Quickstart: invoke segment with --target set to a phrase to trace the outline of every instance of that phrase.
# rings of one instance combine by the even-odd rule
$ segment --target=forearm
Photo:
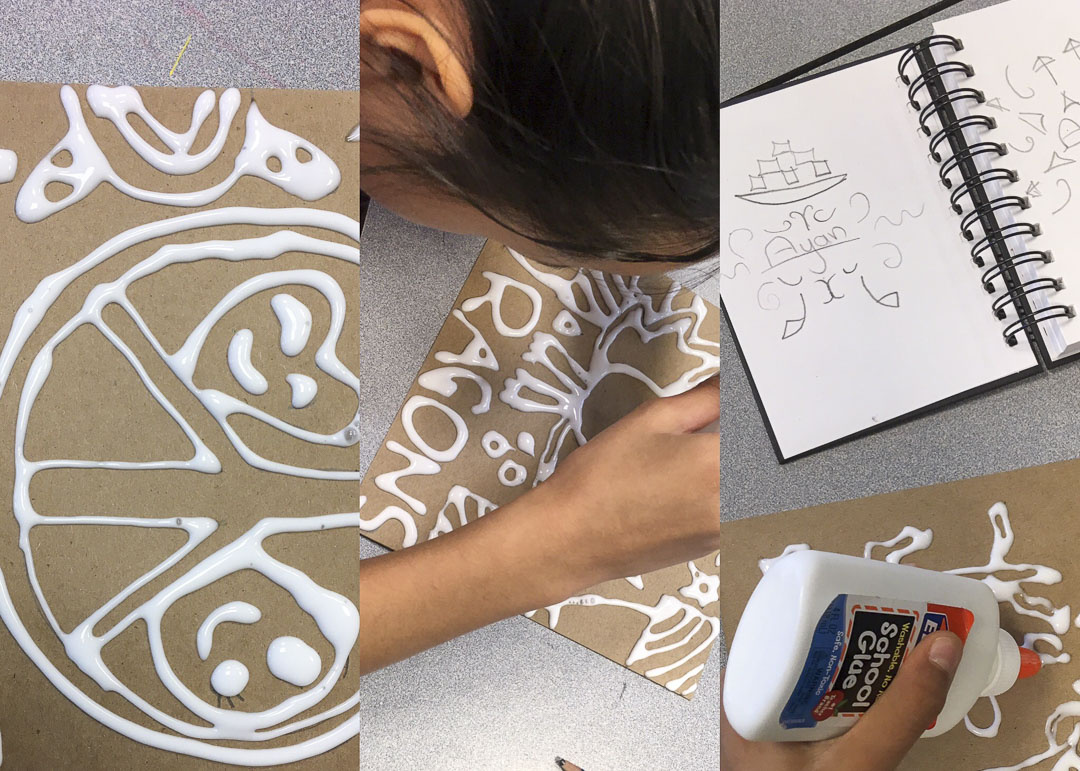
[[[562,600],[582,587],[574,569],[568,567],[562,555],[566,553],[557,534],[545,531],[542,507],[552,505],[540,487],[461,529],[407,549],[361,561],[359,578],[361,639],[359,666],[364,674],[501,619]]]

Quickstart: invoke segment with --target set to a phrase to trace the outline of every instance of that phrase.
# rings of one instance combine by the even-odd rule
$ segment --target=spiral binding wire
[[[1031,238],[1037,238],[1042,233],[1040,225],[1024,222],[1013,222],[983,237],[971,249],[972,260],[978,267],[982,267],[986,264],[982,255],[988,249],[992,250],[994,246],[1006,246],[1008,239],[1018,236],[1025,236]],[[1000,258],[997,262],[1004,262]]]
[[[1012,195],[991,196],[988,186],[991,182],[1014,183],[1020,179],[1016,171],[994,165],[971,174],[976,157],[993,154],[995,160],[1008,154],[1007,146],[990,141],[968,142],[964,131],[969,128],[994,129],[998,125],[993,117],[973,113],[957,118],[952,106],[969,101],[975,106],[985,103],[985,95],[978,89],[961,86],[950,87],[941,76],[951,74],[969,78],[975,73],[971,65],[955,60],[937,61],[929,66],[918,60],[919,55],[939,47],[949,49],[949,54],[963,50],[963,42],[949,35],[933,35],[907,49],[898,62],[900,81],[907,86],[908,103],[919,113],[919,129],[929,138],[930,157],[940,165],[939,176],[943,185],[951,190],[950,205],[961,217],[960,230],[965,239],[972,242],[971,259],[978,267],[986,267],[985,253],[993,254],[993,264],[982,274],[982,283],[987,293],[999,295],[991,305],[994,317],[1006,322],[1010,305],[1017,316],[1002,333],[1009,346],[1016,346],[1020,335],[1032,335],[1042,322],[1060,318],[1076,318],[1076,310],[1071,304],[1052,303],[1034,310],[1028,299],[1037,294],[1057,294],[1065,288],[1061,278],[1041,277],[1022,282],[1015,268],[1031,263],[1050,264],[1054,260],[1049,251],[1032,248],[1013,254],[1007,244],[1012,239],[1021,239],[1026,243],[1042,234],[1039,224],[1015,221],[1005,226],[998,225],[996,214],[1010,210],[1020,213],[1031,207],[1027,197]],[[915,78],[909,77],[906,71],[913,63],[920,72]],[[972,227],[980,223],[984,235],[978,241]],[[930,124],[931,118],[936,118],[942,127],[934,133]],[[944,88],[935,97],[932,85],[936,81]],[[971,210],[965,213],[961,202],[969,198]],[[958,171],[962,179],[955,186],[951,176]],[[946,158],[942,153],[942,145],[954,152]],[[999,294],[998,279],[1005,284]]]
[[[977,206],[961,220],[961,232],[966,240],[973,241],[975,237],[972,230],[972,226],[988,213],[1004,210],[1010,208],[1015,208],[1021,211],[1030,208],[1030,198],[1018,196],[1002,196],[987,203]]]
[[[1053,262],[1053,257],[1049,251],[1027,250],[1011,255],[1008,259],[996,262],[983,273],[982,280],[984,289],[990,294],[996,293],[994,281],[1005,276],[1007,271],[1025,264],[1032,264],[1037,262],[1046,265]],[[1012,297],[1014,301],[1020,298]]]
[[[996,128],[998,124],[993,117],[982,115],[968,115],[935,133],[930,142],[930,155],[935,162],[941,163],[943,159],[937,150],[941,143],[958,133],[962,133],[965,128],[976,126],[982,126],[988,130]]]

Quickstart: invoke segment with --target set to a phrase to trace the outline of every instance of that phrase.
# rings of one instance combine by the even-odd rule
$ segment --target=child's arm
[[[692,433],[716,420],[720,410],[718,387],[714,379],[683,395],[649,402],[568,456],[553,476],[539,487],[466,527],[406,550],[360,561],[360,670],[369,672],[497,620],[554,603],[605,580],[638,574],[705,555],[719,547],[719,435]]]

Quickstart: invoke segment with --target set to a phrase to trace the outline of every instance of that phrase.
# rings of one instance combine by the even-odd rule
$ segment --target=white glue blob
[[[498,477],[500,481],[504,486],[513,487],[519,486],[525,482],[527,477],[527,472],[524,467],[511,459],[507,459],[500,467],[498,471]]]
[[[15,177],[17,170],[17,155],[12,150],[0,149],[0,184],[11,182]]]
[[[320,674],[322,666],[321,659],[317,651],[302,640],[291,636],[283,636],[271,641],[267,651],[267,664],[270,671],[275,677],[298,687],[305,687],[313,683]]]
[[[1038,652],[1043,666],[1054,664],[1066,664],[1071,662],[1071,654],[1063,652],[1063,642],[1057,634],[1037,633],[1027,633],[1023,638],[1022,647]],[[1036,648],[1037,642],[1042,642],[1056,649],[1057,654],[1049,654],[1040,652]]]
[[[234,601],[223,605],[211,612],[199,627],[196,638],[197,650],[201,659],[205,661],[208,657],[212,649],[214,632],[218,625],[225,622],[231,622],[247,624],[253,624],[261,619],[261,611],[255,606],[243,601]]]
[[[302,409],[310,405],[316,396],[318,388],[317,383],[314,379],[306,375],[297,373],[292,373],[286,376],[286,380],[291,388],[291,407],[298,409]]]
[[[520,432],[517,437],[517,446],[520,451],[532,457],[535,456],[535,442],[532,434],[525,432]]]
[[[556,316],[553,321],[553,327],[559,333],[565,336],[580,336],[582,332],[580,325],[576,318],[567,310],[562,310]]]
[[[985,575],[981,580],[992,590],[999,603],[1008,602],[1018,614],[1044,620],[1056,634],[1061,635],[1068,631],[1070,623],[1070,606],[1055,608],[1044,598],[1032,598],[1021,588],[1024,583],[1047,585],[1058,584],[1062,579],[1061,572],[1046,566],[1023,563],[1013,564],[1008,561],[1008,553],[1014,544],[1014,536],[1007,507],[1002,503],[997,503],[989,511],[994,537],[989,560],[983,566],[953,569],[946,572],[958,575]],[[1006,580],[996,575],[1000,571],[1017,577]],[[1026,606],[1020,603],[1020,599],[1026,600]],[[1038,610],[1037,607],[1044,607],[1045,611]],[[1027,607],[1034,604],[1036,608]]]
[[[283,293],[273,296],[271,304],[281,327],[280,345],[282,352],[288,356],[293,357],[302,352],[308,341],[312,327],[312,315],[310,310],[300,301],[288,294]]]
[[[228,698],[234,697],[243,691],[249,680],[249,671],[243,663],[231,659],[220,662],[211,674],[211,685],[216,693]]]
[[[265,394],[268,389],[268,383],[265,377],[256,369],[251,360],[251,355],[253,347],[253,332],[249,329],[241,329],[234,334],[228,349],[228,361],[230,370],[237,381],[247,392],[253,395]]]
[[[512,448],[507,438],[497,431],[493,430],[489,430],[482,437],[481,443],[486,454],[492,459],[496,459],[509,452]]]

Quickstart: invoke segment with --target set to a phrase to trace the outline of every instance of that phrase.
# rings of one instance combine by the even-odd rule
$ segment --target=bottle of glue
[[[1019,679],[1035,674],[1041,667],[1040,655],[1021,646],[999,626],[998,602],[989,587],[977,580],[903,565],[816,551],[791,552],[774,563],[761,580],[747,604],[731,642],[726,668],[723,701],[729,724],[745,739],[755,741],[810,741],[831,738],[848,730],[888,687],[912,650],[923,638],[939,630],[950,630],[964,641],[963,654],[942,711],[923,737],[938,736],[959,723],[980,697],[1002,694]]]

